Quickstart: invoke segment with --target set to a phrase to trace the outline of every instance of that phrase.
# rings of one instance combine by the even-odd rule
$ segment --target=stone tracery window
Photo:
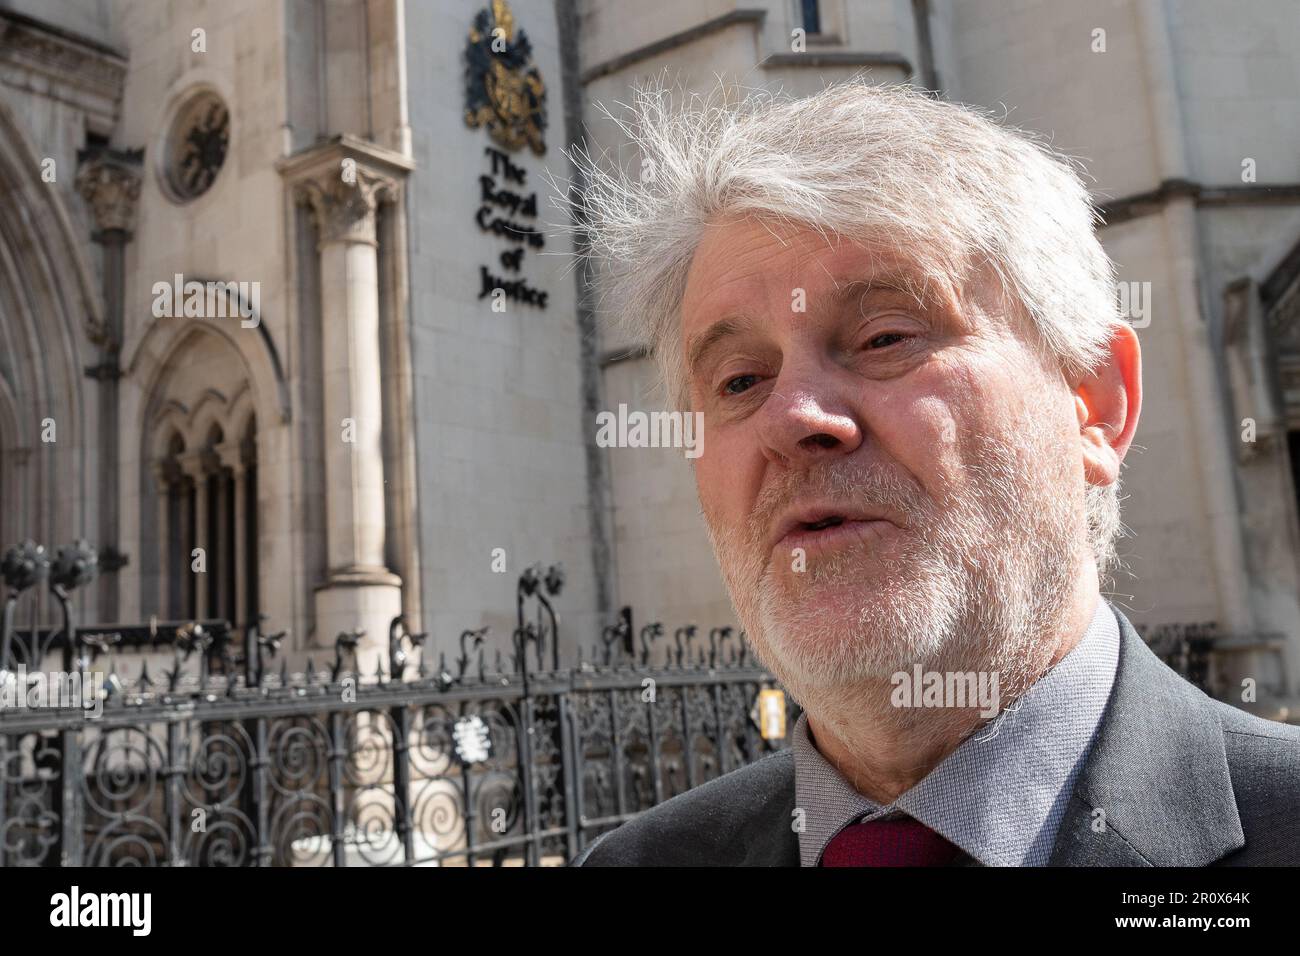
[[[230,135],[230,113],[224,102],[212,91],[203,91],[192,98],[178,110],[171,124],[164,148],[164,170],[166,182],[175,200],[186,201],[199,197],[210,188],[226,159]]]
[[[231,435],[217,423],[200,439],[189,444],[175,431],[166,445],[166,452],[153,463],[157,508],[159,587],[158,617],[168,620],[224,619],[239,628],[256,619],[258,607],[257,486],[255,423],[251,419],[243,434]],[[201,573],[195,572],[196,549],[201,549]]]

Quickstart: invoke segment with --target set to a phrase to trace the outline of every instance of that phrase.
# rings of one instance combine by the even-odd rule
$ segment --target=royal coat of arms
[[[506,150],[515,151],[526,145],[539,155],[545,152],[543,136],[546,124],[545,89],[540,73],[532,61],[531,44],[524,30],[515,28],[514,16],[505,0],[492,0],[490,6],[477,13],[469,33],[466,49],[466,124],[473,128],[486,126],[494,142]]]

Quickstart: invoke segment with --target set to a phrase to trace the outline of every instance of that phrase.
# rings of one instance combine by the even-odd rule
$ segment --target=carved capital
[[[129,233],[133,230],[135,212],[141,189],[141,178],[138,168],[109,154],[101,154],[85,160],[79,168],[75,184],[79,193],[91,207],[96,229],[101,232],[116,230]]]
[[[173,458],[161,458],[153,460],[149,465],[154,478],[156,488],[161,492],[167,492],[172,485],[178,481],[181,476],[180,468]]]
[[[281,160],[277,165],[296,199],[310,207],[316,219],[322,244],[334,242],[376,243],[376,211],[379,203],[395,200],[406,174],[414,166],[408,157],[353,136],[342,135]]]
[[[337,242],[362,242],[376,245],[376,213],[379,203],[391,197],[397,185],[392,179],[358,168],[349,171],[350,182],[344,179],[341,171],[335,171],[319,178],[300,181],[295,188],[296,197],[310,207],[314,213],[322,244]]]
[[[208,448],[201,448],[177,456],[177,462],[182,473],[198,484],[220,468],[220,462],[216,453]]]
[[[236,479],[242,478],[246,467],[245,452],[244,444],[238,441],[232,440],[215,446],[214,450],[222,467],[230,470]]]

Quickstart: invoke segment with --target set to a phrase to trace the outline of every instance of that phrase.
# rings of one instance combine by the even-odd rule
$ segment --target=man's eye
[[[898,333],[883,333],[870,338],[867,343],[867,347],[871,349],[885,348],[907,338],[906,334]]]
[[[724,393],[734,395],[742,393],[752,386],[756,382],[758,377],[756,375],[748,374],[735,377],[729,380],[724,384],[723,389]]]

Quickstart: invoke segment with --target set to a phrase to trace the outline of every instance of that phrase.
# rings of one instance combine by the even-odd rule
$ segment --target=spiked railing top
[[[434,661],[425,633],[412,633],[402,615],[390,619],[388,656],[376,662],[374,674],[357,674],[357,653],[366,633],[361,627],[337,634],[332,665],[323,667],[310,655],[303,671],[290,673],[289,662],[279,652],[285,632],[266,635],[261,630],[265,615],[247,626],[239,649],[229,622],[216,620],[75,627],[69,618],[62,629],[35,628],[37,658],[71,633],[76,668],[90,669],[101,657],[110,699],[117,705],[145,705],[198,697],[231,701],[323,695],[346,677],[381,690],[397,685],[448,691],[510,687],[526,692],[531,671],[549,687],[602,675],[625,676],[640,669],[692,675],[706,667],[746,665],[744,647],[738,656],[726,643],[732,628],[711,628],[708,653],[694,646],[696,625],[679,626],[673,633],[675,647],[657,651],[667,630],[660,621],[647,622],[634,630],[632,609],[626,606],[601,633],[604,646],[569,670],[561,669],[558,655],[559,619],[550,599],[561,593],[566,579],[561,566],[535,564],[522,571],[517,586],[519,621],[509,648],[489,647],[487,626],[461,631],[458,657],[450,664],[443,650]],[[10,608],[20,591],[47,580],[68,611],[67,592],[93,581],[97,565],[94,549],[80,541],[60,549],[53,563],[44,548],[28,540],[3,555],[4,580],[11,590]],[[170,649],[171,663],[161,684],[151,675],[147,660],[140,660],[138,676],[130,680],[121,669],[124,650]],[[537,657],[535,669],[526,655],[531,641]],[[545,650],[554,653],[553,667],[546,669]],[[278,669],[268,666],[267,656],[280,658]],[[535,600],[536,615],[525,606]],[[639,636],[639,654],[632,650]],[[6,636],[16,636],[7,624]],[[24,646],[24,661],[32,657]]]
[[[44,548],[29,539],[8,549],[0,560],[0,573],[9,589],[17,594],[39,583],[47,578],[49,571],[49,558]]]
[[[98,556],[96,550],[82,539],[60,548],[57,557],[50,570],[50,580],[52,585],[71,591],[93,581],[98,571]]]

